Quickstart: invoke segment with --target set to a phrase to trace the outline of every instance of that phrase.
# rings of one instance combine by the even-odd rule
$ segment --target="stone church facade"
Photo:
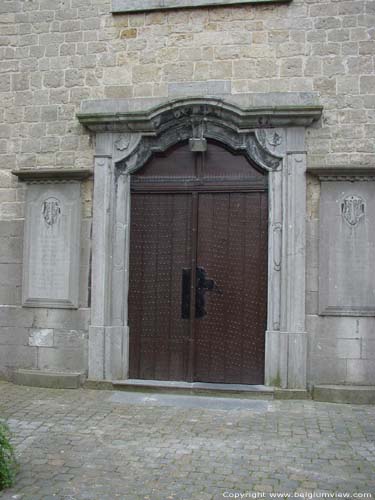
[[[375,0],[208,1],[204,0],[2,0],[0,8],[0,376],[12,380],[48,383],[48,376],[73,383],[135,379],[264,385],[302,391],[318,386],[375,386]]]

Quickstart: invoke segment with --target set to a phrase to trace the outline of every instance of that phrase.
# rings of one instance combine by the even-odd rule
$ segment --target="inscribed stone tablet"
[[[343,181],[334,182],[328,181],[322,183],[320,210],[319,278],[319,308],[321,314],[330,315],[371,316],[375,315],[375,209],[374,182],[368,181],[349,182]]]
[[[23,289],[23,305],[37,307],[78,308],[79,274],[80,232],[80,182],[68,182],[66,183],[37,183],[28,185],[27,191],[24,244]]]

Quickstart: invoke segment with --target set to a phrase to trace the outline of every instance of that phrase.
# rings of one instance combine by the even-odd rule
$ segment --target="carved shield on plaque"
[[[60,202],[55,198],[48,198],[43,202],[42,207],[42,214],[45,221],[47,225],[51,227],[52,226],[56,223],[61,213]]]
[[[344,219],[348,224],[352,227],[356,226],[365,213],[365,203],[363,199],[358,196],[350,195],[343,200],[341,204],[341,212]]]

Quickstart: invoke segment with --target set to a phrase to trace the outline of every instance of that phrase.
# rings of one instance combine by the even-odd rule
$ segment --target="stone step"
[[[344,385],[316,385],[313,389],[313,399],[317,401],[339,403],[362,404],[375,404],[375,386]]]
[[[126,380],[112,381],[113,390],[117,390],[139,392],[162,392],[176,394],[187,394],[218,397],[229,397],[259,399],[273,399],[275,390],[271,387],[260,385],[226,384],[194,382],[195,383],[181,382],[177,382],[131,379]]]
[[[27,386],[61,389],[78,389],[81,385],[83,374],[81,373],[46,371],[36,370],[18,369],[14,371],[12,379],[15,384]]]

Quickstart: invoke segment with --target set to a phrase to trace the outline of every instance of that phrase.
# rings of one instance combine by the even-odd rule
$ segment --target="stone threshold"
[[[262,385],[229,384],[196,382],[192,383],[179,381],[161,381],[133,379],[112,381],[112,385],[114,390],[138,392],[158,392],[180,394],[186,394],[221,397],[231,397],[261,399],[273,399],[274,395],[274,388]]]
[[[313,398],[315,401],[339,403],[360,404],[375,404],[375,385],[370,386],[360,385],[315,385],[313,389]]]

